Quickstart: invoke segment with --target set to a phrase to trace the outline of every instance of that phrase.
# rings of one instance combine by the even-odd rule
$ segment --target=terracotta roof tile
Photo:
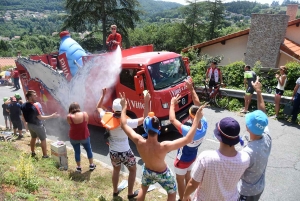
[[[15,62],[16,58],[12,57],[0,57],[0,68],[7,66],[16,66]]]
[[[196,49],[204,47],[215,44],[221,42],[225,40],[227,40],[242,36],[250,33],[250,29],[246,29],[235,33],[234,33],[220,37],[215,39],[198,44],[182,49],[183,52],[187,52],[188,50],[192,48]],[[300,19],[296,19],[288,22],[288,26],[292,26],[295,25],[300,24]]]
[[[283,43],[280,47],[280,51],[281,50],[294,57],[300,60],[300,44],[297,43],[287,38],[285,38]]]
[[[216,38],[212,40],[208,41],[198,44],[185,48],[181,51],[186,52],[191,48],[197,49],[203,47],[204,47],[218,43],[222,41],[232,39],[240,36],[249,34],[250,29],[246,29],[244,30],[227,35],[222,37]]]

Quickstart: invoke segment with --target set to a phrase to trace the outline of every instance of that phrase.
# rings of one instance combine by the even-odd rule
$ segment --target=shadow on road
[[[66,120],[60,118],[58,119],[51,119],[47,120],[45,124],[48,136],[49,135],[55,136],[59,141],[69,141],[69,135],[68,137],[69,129],[69,125]],[[105,129],[102,127],[95,126],[91,125],[89,125],[90,136],[92,149],[94,153],[97,153],[106,156],[109,154],[109,147],[106,143],[106,141],[103,136]],[[173,130],[166,133],[162,133],[162,134],[158,136],[158,141],[160,142],[168,140],[172,141],[181,137],[183,136],[178,132],[179,131]],[[129,142],[131,148],[135,155],[136,156],[140,157],[135,145],[130,139]],[[143,164],[143,160],[139,160],[137,164]]]

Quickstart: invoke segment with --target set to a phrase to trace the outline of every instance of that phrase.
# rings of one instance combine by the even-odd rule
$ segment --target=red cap
[[[70,35],[69,31],[62,31],[60,34],[60,38],[64,37],[65,36],[70,36]]]

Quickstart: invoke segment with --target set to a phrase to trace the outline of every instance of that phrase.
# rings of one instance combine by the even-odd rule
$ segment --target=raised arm
[[[286,78],[286,75],[282,75],[281,78],[277,73],[275,76],[281,86],[283,86],[285,82]]]
[[[211,68],[208,68],[206,72],[206,81],[210,80],[209,79],[209,76],[208,78],[209,74],[209,69]]]
[[[206,105],[202,105],[198,110],[196,114],[192,125],[191,128],[185,137],[177,139],[178,140],[170,141],[165,141],[160,144],[165,148],[166,152],[171,152],[169,151],[175,150],[191,142],[192,142],[193,139],[200,120],[202,119],[203,115],[203,109],[205,106]]]
[[[185,82],[188,89],[189,90],[190,90],[192,96],[193,104],[196,106],[200,106],[200,101],[198,96],[194,89],[193,85],[190,81],[186,80]]]
[[[59,117],[61,115],[57,114],[57,112],[56,112],[51,115],[41,115],[41,114],[36,117],[40,120],[45,120]]]
[[[253,81],[251,82],[253,87],[257,94],[257,107],[260,111],[261,110],[266,113],[265,104],[262,94],[261,89],[262,86],[260,82],[259,81],[259,77],[258,75],[255,84]]]
[[[103,109],[102,110],[103,104],[103,100],[106,93],[106,90],[108,89],[104,88],[102,90],[102,95],[99,100],[96,107],[97,111],[100,113]]]
[[[223,84],[223,76],[221,70],[222,69],[219,69],[220,75],[220,83]]]
[[[175,129],[179,129],[181,126],[181,122],[176,119],[175,110],[175,105],[178,104],[180,97],[180,96],[178,93],[175,98],[174,96],[171,100],[169,114],[169,119],[172,124],[177,128]]]
[[[121,101],[120,103],[122,107],[121,120],[121,127],[128,137],[136,144],[138,143],[138,141],[143,139],[143,137],[135,132],[132,128],[127,125],[126,111],[127,109],[127,102],[125,98],[125,94],[124,91],[122,95],[120,92]]]
[[[144,119],[148,114],[150,111],[149,112],[150,104],[149,106],[151,97],[148,91],[145,95],[144,93],[144,110],[143,117],[138,118],[138,125],[141,125],[143,123]]]

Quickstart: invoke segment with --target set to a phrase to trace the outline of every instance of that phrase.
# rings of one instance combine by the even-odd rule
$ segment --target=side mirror
[[[135,86],[136,94],[140,96],[143,96],[144,86],[144,80],[143,78],[144,70],[142,70],[138,72],[137,73],[134,77],[134,82]]]
[[[189,58],[188,57],[184,57],[182,58],[187,71],[188,75],[190,75],[190,71],[189,62]]]

